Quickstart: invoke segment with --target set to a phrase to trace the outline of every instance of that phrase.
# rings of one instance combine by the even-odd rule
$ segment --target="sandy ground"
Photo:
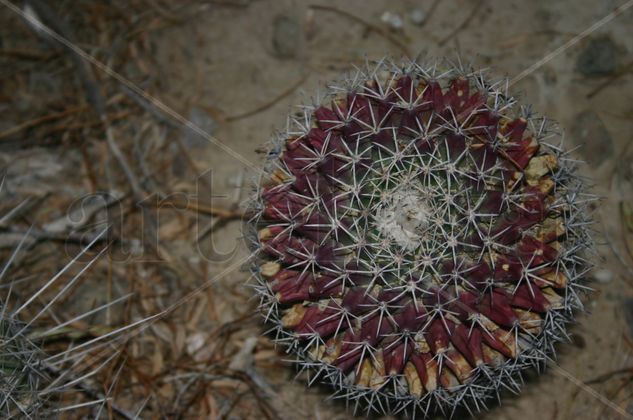
[[[612,11],[621,1],[562,1],[442,0],[432,9],[433,1],[318,1],[363,19],[369,26],[331,9],[309,7],[312,3],[284,0],[246,1],[198,2],[182,9],[173,2],[148,2],[150,8],[117,6],[115,14],[82,2],[84,16],[63,0],[56,7],[68,26],[89,26],[75,32],[80,44],[216,138],[211,142],[174,123],[170,117],[152,115],[126,97],[115,111],[134,110],[112,124],[127,156],[133,161],[137,148],[145,150],[148,168],[133,163],[136,174],[150,173],[143,185],[144,192],[196,193],[199,201],[227,209],[245,198],[253,170],[212,143],[219,142],[257,165],[262,161],[256,150],[281,126],[293,104],[309,101],[318,88],[356,63],[389,55],[401,57],[403,47],[410,53],[472,61],[476,67],[490,67],[491,75],[514,77]],[[581,384],[609,372],[631,366],[633,353],[633,281],[632,260],[625,246],[628,234],[620,213],[621,203],[632,202],[633,79],[631,75],[633,10],[627,11],[519,80],[511,89],[538,112],[560,121],[570,148],[578,146],[577,157],[589,161],[584,170],[602,199],[596,224],[599,259],[594,292],[571,332],[571,343],[559,346],[558,364],[570,377],[550,368],[540,378],[529,380],[520,396],[506,396],[501,405],[478,417],[489,419],[579,419],[621,418]],[[246,256],[239,219],[220,224],[201,243],[206,256],[213,246],[217,254],[210,262],[199,257],[195,235],[214,218],[178,210],[160,217],[160,244],[170,264],[115,259],[109,266],[114,292],[99,282],[108,270],[103,267],[85,280],[75,294],[101,297],[137,286],[139,314],[169,306],[189,291],[219,276],[211,287],[143,333],[147,340],[136,340],[128,351],[155,382],[145,416],[173,415],[159,400],[174,401],[174,391],[164,379],[172,371],[207,361],[247,368],[266,388],[266,397],[280,418],[299,419],[349,418],[343,404],[327,402],[327,388],[305,388],[302,379],[293,381],[294,371],[281,362],[284,356],[274,351],[257,318],[245,318],[255,305],[243,285],[249,275],[233,268]],[[68,124],[79,121],[84,128],[68,133],[42,131],[39,125],[0,138],[0,159],[8,169],[7,188],[11,200],[30,195],[40,200],[27,217],[42,226],[63,216],[73,200],[98,188],[127,193],[129,189],[103,141],[103,132],[90,126],[81,112],[63,120]],[[40,65],[22,57],[4,54],[0,95],[0,133],[32,118],[84,104],[81,85],[73,76],[72,62],[61,53]],[[2,47],[5,51],[18,48],[49,53],[51,48],[2,7]],[[600,379],[587,385],[621,409],[633,413],[631,372]],[[186,418],[216,413],[242,389],[215,383],[221,389],[204,398],[209,412],[196,409],[181,415]],[[155,17],[139,36],[117,38],[114,22],[145,14]],[[246,393],[228,418],[261,417],[253,397]],[[122,91],[118,83],[95,71],[105,97],[114,100]],[[249,343],[257,343],[253,360],[236,360],[235,353]],[[62,245],[34,244],[38,252],[62,256]],[[125,395],[124,388],[116,401],[134,411],[141,401]],[[217,350],[218,328],[228,325],[234,328]],[[200,359],[194,343],[201,341],[214,352]],[[119,231],[128,236],[139,219],[131,217]],[[95,304],[85,298],[72,301],[78,312]],[[164,16],[178,13],[185,18],[173,24]],[[109,20],[92,19],[85,17],[102,11]],[[141,287],[130,278],[147,278],[150,285]],[[115,312],[104,323],[115,324],[122,315]],[[160,350],[170,341],[182,344],[174,349]],[[53,266],[33,263],[43,273]],[[198,181],[196,172],[206,174],[207,183]]]

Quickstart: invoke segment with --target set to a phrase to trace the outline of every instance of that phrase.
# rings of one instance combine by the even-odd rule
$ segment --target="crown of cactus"
[[[582,278],[589,265],[582,256],[591,245],[587,204],[592,202],[551,121],[536,116],[505,93],[506,82],[489,83],[480,72],[448,64],[395,63],[384,61],[357,71],[330,88],[325,98],[289,117],[288,128],[273,140],[264,172],[252,201],[252,245],[258,257],[252,269],[263,312],[274,325],[277,341],[285,343],[300,365],[334,386],[337,395],[369,410],[425,415],[440,410],[450,412],[458,406],[480,411],[489,395],[497,395],[501,388],[518,389],[522,369],[542,363],[565,334],[565,325],[581,305]]]

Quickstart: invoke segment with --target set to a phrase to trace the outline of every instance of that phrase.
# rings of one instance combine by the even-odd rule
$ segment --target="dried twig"
[[[238,219],[244,217],[244,212],[237,209],[225,209],[204,204],[197,201],[188,200],[186,201],[174,200],[166,200],[160,203],[163,205],[171,205],[177,208],[183,208],[187,210],[209,215],[225,220],[229,220]]]
[[[258,384],[248,373],[226,369],[224,373],[227,377],[240,380],[247,385],[255,397],[265,418],[270,420],[280,418],[280,416],[267,400],[266,395],[266,391],[260,388]]]
[[[422,27],[428,22],[429,22],[431,17],[434,13],[441,0],[435,0],[426,13],[426,15],[425,19],[420,26],[421,27]]]
[[[72,107],[60,112],[55,113],[42,116],[23,122],[0,133],[0,139],[8,137],[27,129],[32,128],[41,124],[51,121],[57,120],[65,117],[82,111],[86,109],[86,106],[75,106],[77,107]]]
[[[315,10],[326,11],[338,14],[363,25],[370,31],[376,32],[396,46],[407,57],[411,57],[409,49],[401,40],[394,36],[386,30],[367,21],[351,13],[332,6],[322,5],[310,5],[309,8]]]
[[[624,389],[628,388],[633,381],[633,375],[625,380],[618,386],[613,390],[605,396],[611,401],[615,401],[616,396]],[[596,418],[605,418],[605,413],[608,408],[606,405],[602,406],[599,414]],[[622,412],[620,412],[624,418],[631,419],[633,418],[633,416],[628,413],[623,409],[621,408]],[[612,403],[617,407],[620,407],[614,402]]]
[[[234,397],[229,405],[225,406],[226,408],[219,414],[218,419],[222,420],[226,419],[241,400],[247,393],[245,392],[241,392],[243,393],[236,393],[238,394]]]
[[[538,36],[562,36],[573,37],[579,35],[576,33],[571,33],[563,32],[556,30],[540,30],[527,33],[523,33],[508,37],[502,40],[497,44],[499,48],[505,49],[514,47],[524,42],[535,39]]]
[[[629,63],[622,67],[622,69],[597,86],[589,92],[586,96],[587,98],[591,98],[604,90],[604,88],[608,86],[620,78],[630,73],[633,69],[633,61],[629,62]]]
[[[88,122],[64,123],[56,124],[49,128],[45,127],[42,127],[42,132],[39,137],[42,138],[46,138],[54,135],[57,133],[63,134],[74,131],[84,130],[88,128],[96,128],[104,126],[99,118],[91,118]],[[128,117],[132,114],[130,110],[126,109],[112,114],[108,116],[109,123],[111,124],[117,121],[126,119]]]
[[[183,140],[180,136],[176,136],[174,140],[179,150],[185,158],[186,161],[189,166],[198,180],[206,187],[208,191],[214,191],[211,185],[198,166],[191,156]]]
[[[633,366],[622,368],[610,371],[600,375],[592,379],[583,382],[588,385],[590,384],[601,383],[606,381],[610,379],[615,376],[623,374],[633,374]]]
[[[104,125],[106,136],[106,141],[110,150],[110,151],[119,164],[125,175],[130,185],[133,195],[138,202],[142,202],[145,199],[139,182],[129,165],[126,158],[115,140],[112,128],[104,112],[101,116],[102,125]]]
[[[119,239],[113,238],[111,233],[110,236],[102,236],[99,234],[90,234],[90,235],[79,233],[54,233],[34,228],[27,229],[11,228],[10,231],[15,234],[20,235],[29,235],[34,241],[30,242],[32,246],[35,242],[48,241],[52,241],[71,244],[85,245],[94,241],[96,243],[109,243],[114,240],[118,243]],[[16,241],[13,245],[17,245]]]
[[[79,145],[79,149],[87,176],[90,182],[91,187],[93,195],[98,190],[99,186],[96,173],[95,172],[85,143],[81,142]]]
[[[481,8],[485,1],[486,0],[479,0],[473,8],[467,17],[450,33],[445,37],[439,41],[439,45],[442,46],[444,45],[458,34],[468,26],[477,13]]]
[[[4,49],[0,49],[0,55],[12,56],[23,59],[32,60],[45,61],[49,61],[58,54],[56,52],[44,54],[37,51],[33,51],[24,49],[12,48],[6,48]]]
[[[633,262],[633,251],[630,240],[628,235],[632,234],[633,232],[632,226],[633,222],[633,216],[631,213],[631,208],[629,204],[621,200],[619,207],[620,211],[620,223],[622,235],[622,240],[628,255],[631,262]]]
[[[171,10],[169,10],[158,2],[154,0],[145,0],[146,3],[162,17],[167,21],[173,24],[179,24],[183,23],[182,18],[178,17],[173,14]]]
[[[608,233],[606,224],[602,212],[601,212],[602,232],[606,240],[607,245],[608,245],[612,252],[616,257],[617,259],[632,277],[633,275],[633,267],[628,263],[624,257],[618,250],[613,243],[612,239]]]
[[[273,106],[280,101],[287,97],[291,94],[306,81],[308,76],[309,76],[309,72],[306,72],[298,81],[293,84],[288,88],[278,95],[269,101],[259,106],[254,109],[235,115],[226,117],[224,121],[230,122],[245,118],[252,116],[269,108]]]
[[[121,84],[121,90],[127,95],[135,102],[159,121],[159,122],[168,126],[171,128],[175,128],[179,126],[172,119],[168,117],[159,109],[155,105],[148,101],[126,86]]]
[[[632,353],[633,351],[633,341],[630,339],[629,338],[626,333],[623,333],[623,338],[625,342],[629,348]]]

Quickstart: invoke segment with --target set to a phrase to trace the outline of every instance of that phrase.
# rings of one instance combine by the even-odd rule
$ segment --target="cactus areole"
[[[565,325],[581,305],[579,294],[588,264],[583,256],[590,246],[588,204],[592,201],[562,146],[562,138],[551,121],[535,116],[506,93],[507,82],[489,83],[479,71],[447,64],[394,63],[385,60],[356,71],[328,89],[327,94],[289,117],[287,129],[274,139],[251,204],[252,245],[257,257],[252,269],[263,313],[274,326],[275,337],[315,378],[332,384],[336,396],[348,399],[358,408],[423,417],[439,410],[449,415],[459,406],[476,412],[503,388],[518,389],[524,368],[541,364],[553,350],[553,344],[565,336]]]

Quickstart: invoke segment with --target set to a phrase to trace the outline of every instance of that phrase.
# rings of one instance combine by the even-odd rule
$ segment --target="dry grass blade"
[[[28,300],[15,310],[14,314],[17,315],[24,309],[28,306],[44,292],[50,286],[58,280],[61,276],[78,262],[92,247],[109,229],[105,229],[95,237],[91,243],[90,243],[67,264],[57,273],[41,288],[37,292],[30,296]],[[0,274],[0,280],[2,277]]]

